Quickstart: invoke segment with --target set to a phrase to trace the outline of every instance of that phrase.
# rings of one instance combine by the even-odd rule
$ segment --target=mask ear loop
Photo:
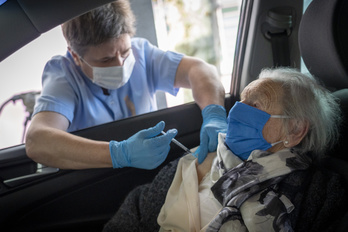
[[[272,147],[276,145],[284,142],[285,141],[277,141],[279,142],[271,143],[271,145]]]
[[[86,61],[81,57],[83,56],[79,56],[79,58],[91,68],[93,69],[93,66],[92,66]]]
[[[292,117],[285,115],[272,115],[269,117],[273,118],[277,118],[281,119],[286,118],[284,119],[292,118]],[[283,143],[285,144],[283,145],[287,146],[289,143],[290,142],[286,140],[284,141],[279,141],[271,144],[272,147],[278,144]]]
[[[272,115],[269,117],[274,118],[291,118],[291,116],[283,115]]]

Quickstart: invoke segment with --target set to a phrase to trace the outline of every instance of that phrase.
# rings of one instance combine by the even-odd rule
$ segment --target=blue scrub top
[[[109,95],[104,94],[102,88],[95,84],[81,71],[80,67],[76,66],[69,51],[65,56],[56,56],[46,63],[42,78],[42,92],[35,105],[34,114],[44,111],[52,111],[61,114],[67,118],[70,123],[68,131],[73,131],[132,116],[124,100],[127,95],[134,104],[137,115],[156,110],[157,106],[155,96],[155,91],[160,90],[176,95],[178,91],[174,86],[175,75],[183,54],[168,51],[164,52],[151,44],[146,40],[141,38],[132,38],[132,49],[136,61],[130,79],[125,85],[118,89],[114,90],[108,90]]]

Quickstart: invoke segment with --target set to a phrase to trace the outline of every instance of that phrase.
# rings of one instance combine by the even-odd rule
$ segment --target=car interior
[[[339,100],[343,117],[340,134],[340,138],[338,144],[330,150],[326,158],[321,161],[322,165],[341,174],[345,179],[347,183],[348,180],[348,158],[346,154],[348,137],[347,131],[348,107],[348,71],[347,61],[348,57],[348,46],[346,42],[348,34],[344,29],[348,24],[348,18],[345,16],[348,11],[348,4],[344,1],[313,1],[307,9],[302,18],[299,30],[299,42],[301,54],[306,65],[310,72],[320,80]],[[341,221],[341,225],[338,231],[345,231],[348,227],[348,213],[347,211]]]
[[[286,66],[301,68],[301,58],[309,71],[339,98],[343,114],[343,120],[339,142],[321,163],[322,167],[338,173],[348,182],[348,158],[346,154],[348,146],[348,33],[346,29],[348,25],[348,2],[343,0],[313,0],[304,11],[304,0],[243,0],[241,6],[234,62],[231,66],[231,91],[225,95],[225,106],[227,113],[239,98],[239,94],[246,85],[256,78],[261,69],[265,67]],[[110,168],[79,170],[63,170],[48,167],[38,170],[38,164],[27,158],[24,144],[0,150],[0,226],[8,231],[101,231],[104,225],[114,214],[129,192],[139,185],[150,182],[164,165],[184,154],[181,148],[173,143],[167,159],[161,166],[153,170],[143,170],[131,168],[114,169]],[[66,0],[7,0],[0,8],[0,31],[2,31],[0,47],[0,62],[14,52],[50,29],[80,14],[111,1],[111,0],[70,1]],[[105,141],[126,139],[138,131],[152,126],[162,120],[166,122],[166,129],[175,128],[179,130],[176,139],[190,149],[199,145],[199,135],[202,122],[201,112],[198,106],[193,102],[77,131],[72,133],[86,138]],[[348,231],[348,209],[344,212],[333,212],[340,220],[337,231]],[[144,32],[144,37],[150,37],[154,35],[145,25],[141,25],[140,32]],[[136,1],[141,5],[149,0]],[[141,14],[140,7],[135,14]],[[348,192],[344,194],[348,202]]]
[[[348,25],[348,19],[344,16],[348,10],[348,4],[344,1],[333,1],[329,2],[321,1],[314,1],[307,9],[303,16],[299,30],[299,42],[301,54],[306,65],[311,73],[315,76],[328,88],[333,91],[334,95],[339,98],[343,115],[343,121],[341,129],[341,133],[340,142],[330,152],[329,157],[333,157],[341,160],[347,161],[346,151],[347,147],[347,132],[348,86],[348,81],[347,76],[348,72],[347,62],[348,57],[347,53],[348,45],[344,42],[347,41],[348,35],[346,31],[342,29]],[[342,174],[347,175],[347,168],[331,167],[342,170]]]

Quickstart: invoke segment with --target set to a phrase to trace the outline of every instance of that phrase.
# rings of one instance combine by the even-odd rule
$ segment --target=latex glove
[[[203,123],[200,132],[200,145],[193,155],[198,158],[198,163],[201,164],[205,159],[208,153],[208,152],[212,152],[216,151],[218,143],[218,133],[222,132],[223,133],[227,133],[227,119],[226,112],[225,108],[219,105],[212,104],[205,107],[202,111]]]
[[[120,142],[114,141],[110,141],[109,146],[112,163],[114,168],[128,167],[132,167],[144,169],[153,169],[159,166],[166,158],[169,152],[171,139],[175,137],[177,133],[177,129],[172,129],[167,131],[166,135],[156,136],[159,135],[164,128],[165,124],[162,120],[155,126],[151,128],[142,130],[138,132],[132,136],[128,139]]]

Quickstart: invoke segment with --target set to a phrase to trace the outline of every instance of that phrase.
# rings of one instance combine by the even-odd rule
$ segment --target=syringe
[[[181,148],[186,152],[191,153],[191,151],[181,143],[174,138],[171,140],[171,141]],[[167,134],[163,131],[160,132],[164,135]]]

